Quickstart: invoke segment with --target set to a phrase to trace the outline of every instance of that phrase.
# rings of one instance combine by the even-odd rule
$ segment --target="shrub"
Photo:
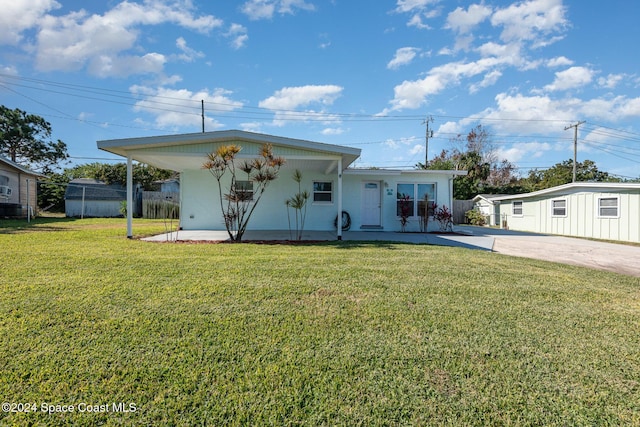
[[[468,223],[473,225],[482,226],[486,225],[486,218],[480,211],[476,209],[473,209],[466,212],[465,215],[466,218]]]

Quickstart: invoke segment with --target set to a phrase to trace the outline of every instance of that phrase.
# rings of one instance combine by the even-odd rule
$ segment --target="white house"
[[[489,198],[494,205],[499,205],[499,214],[511,230],[525,231],[621,241],[640,242],[640,183],[607,183],[577,182],[563,185],[525,194],[494,197]]]
[[[37,208],[37,180],[46,177],[43,175],[32,171],[6,158],[0,156],[0,217],[26,217],[35,213]]]
[[[268,143],[273,146],[273,154],[286,158],[286,164],[264,194],[249,224],[251,230],[287,230],[288,225],[285,201],[298,191],[297,183],[292,179],[293,170],[299,169],[303,174],[302,187],[311,193],[305,225],[306,230],[336,231],[339,240],[343,230],[334,226],[336,219],[343,210],[350,216],[352,230],[377,230],[400,231],[398,194],[408,195],[411,214],[407,230],[419,230],[418,202],[427,194],[430,201],[452,208],[453,178],[467,173],[461,171],[355,169],[350,167],[360,155],[360,149],[235,130],[202,133],[97,141],[98,148],[127,158],[129,198],[132,191],[131,172],[133,160],[180,173],[180,227],[185,230],[225,230],[219,202],[217,182],[209,171],[202,168],[207,156],[221,145],[235,144],[243,147],[237,158],[241,161],[256,158],[263,144]],[[128,235],[131,236],[131,218],[128,219]]]

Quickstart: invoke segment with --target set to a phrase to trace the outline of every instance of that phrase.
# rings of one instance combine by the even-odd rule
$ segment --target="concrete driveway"
[[[487,228],[483,227],[459,226],[458,230],[473,236],[494,237],[493,251],[501,254],[538,259],[610,271],[633,276],[640,277],[640,246],[618,244],[567,237]]]

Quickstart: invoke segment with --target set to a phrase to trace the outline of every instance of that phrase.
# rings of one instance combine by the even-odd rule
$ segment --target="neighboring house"
[[[67,217],[115,217],[122,216],[121,208],[126,199],[126,187],[115,185],[108,185],[101,181],[89,178],[81,178],[79,179],[73,179],[68,185],[65,194],[65,213]]]
[[[271,183],[250,221],[249,228],[256,230],[287,230],[288,226],[285,201],[298,191],[297,183],[291,178],[295,168],[303,173],[302,188],[310,192],[305,226],[306,230],[335,230],[334,221],[342,211],[347,212],[351,220],[351,230],[375,230],[400,231],[398,194],[408,194],[411,216],[407,231],[419,231],[418,203],[426,193],[430,201],[451,208],[454,176],[466,175],[465,171],[355,169],[349,168],[360,155],[360,149],[235,130],[203,133],[98,141],[98,148],[127,158],[127,164],[130,169],[133,160],[180,173],[180,227],[186,230],[202,229],[221,230],[225,228],[221,211],[216,181],[209,171],[202,169],[208,155],[221,145],[236,144],[243,148],[238,157],[239,161],[255,158],[264,143],[272,143],[274,155],[285,157],[287,163],[280,171],[278,179]],[[131,221],[128,220],[128,235],[131,236]],[[341,239],[342,229],[337,231],[337,237]]]
[[[46,176],[32,171],[15,163],[10,160],[0,156],[0,217],[27,217],[27,211],[32,215],[36,213],[37,207],[37,180]]]
[[[499,204],[499,213],[511,230],[515,230],[612,240],[640,242],[640,183],[612,183],[580,182],[567,184],[525,194],[496,197],[491,198],[494,204]]]
[[[507,196],[503,194],[479,194],[472,200],[474,203],[474,208],[478,210],[484,217],[485,215],[487,225],[496,226],[500,224],[500,211],[499,209],[500,203],[495,203],[494,200],[495,198]]]

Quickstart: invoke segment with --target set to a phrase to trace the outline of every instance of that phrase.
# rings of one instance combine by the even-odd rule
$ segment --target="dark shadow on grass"
[[[58,231],[69,230],[65,227],[57,227],[56,224],[63,224],[76,221],[78,219],[69,217],[51,218],[44,217],[32,219],[30,223],[25,219],[0,219],[0,234],[11,234],[27,230],[34,231]]]

